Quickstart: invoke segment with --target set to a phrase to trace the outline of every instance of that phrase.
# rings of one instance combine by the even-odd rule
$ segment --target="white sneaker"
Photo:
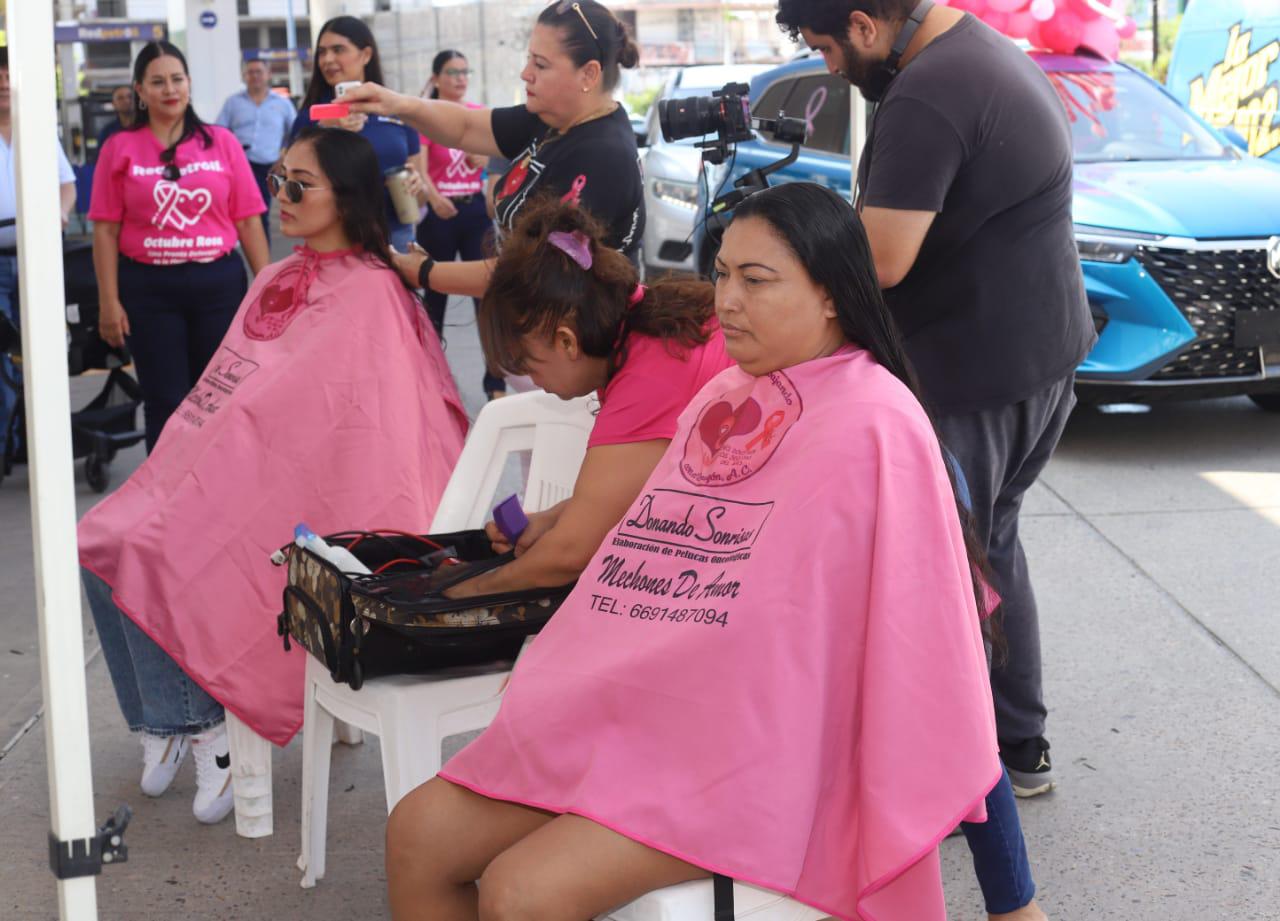
[[[144,765],[140,785],[143,793],[150,797],[159,797],[169,788],[190,747],[190,738],[185,735],[161,737],[143,731],[141,735],[144,752]]]
[[[193,804],[193,813],[198,821],[207,824],[215,824],[223,820],[234,808],[234,797],[228,739],[224,722],[211,729],[192,737],[192,745],[197,771],[197,790]]]

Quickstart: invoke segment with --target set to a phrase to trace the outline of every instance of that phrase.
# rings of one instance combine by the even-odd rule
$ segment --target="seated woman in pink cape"
[[[84,585],[124,720],[144,741],[143,793],[156,797],[168,788],[188,751],[194,751],[198,779],[193,811],[201,822],[220,822],[233,807],[224,707],[275,744],[287,744],[302,722],[303,662],[282,652],[275,627],[285,576],[268,559],[303,520],[322,534],[359,524],[415,531],[426,531],[463,443],[467,419],[426,312],[390,265],[380,172],[372,145],[355,133],[311,128],[291,144],[270,184],[281,206],[282,231],[305,242],[290,256],[259,274],[201,380],[170,418],[149,458],[120,488],[86,515],[78,530]]]
[[[982,820],[984,797],[1001,776],[979,615],[981,561],[968,549],[946,463],[877,285],[865,234],[849,204],[816,185],[790,184],[755,195],[740,207],[717,261],[715,308],[734,366],[718,374],[693,398],[651,474],[581,572],[578,586],[517,665],[495,722],[435,777],[402,800],[388,821],[387,866],[394,918],[592,917],[659,887],[719,874],[784,893],[843,919],[922,921],[945,918],[936,844],[964,818]]]

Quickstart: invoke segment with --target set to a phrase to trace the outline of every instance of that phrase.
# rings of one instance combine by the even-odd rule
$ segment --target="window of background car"
[[[1066,106],[1071,124],[1074,156],[1077,162],[1203,159],[1229,158],[1233,156],[1197,118],[1141,75],[1124,70],[1078,72],[1054,71],[1047,74]]]
[[[790,117],[803,118],[809,126],[808,139],[804,147],[809,150],[844,155],[849,153],[849,84],[841,77],[824,73],[779,81],[768,87],[753,107],[753,116],[760,118],[776,118],[780,110]]]

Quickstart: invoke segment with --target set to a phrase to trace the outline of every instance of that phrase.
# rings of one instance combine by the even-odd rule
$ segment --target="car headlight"
[[[1164,236],[1075,224],[1074,229],[1080,260],[1116,264],[1124,263],[1133,257],[1139,245],[1163,240]]]
[[[655,179],[653,183],[653,192],[656,197],[663,201],[691,211],[697,211],[697,195],[698,191],[696,183],[665,179]]]

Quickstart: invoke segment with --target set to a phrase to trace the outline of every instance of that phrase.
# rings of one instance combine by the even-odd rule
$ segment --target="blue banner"
[[[163,40],[167,38],[167,24],[163,22],[112,22],[86,21],[80,23],[65,25],[60,24],[55,26],[55,42],[60,43],[84,42],[85,43]]]

